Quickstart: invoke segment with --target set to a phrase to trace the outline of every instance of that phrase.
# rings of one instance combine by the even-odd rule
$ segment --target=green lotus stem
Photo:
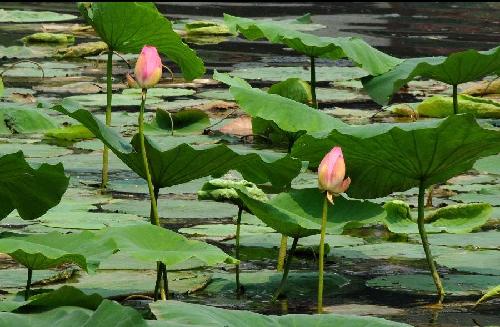
[[[162,273],[161,268],[161,262],[159,261],[157,261],[157,273],[155,286],[154,293],[154,301],[157,301],[161,282],[161,277]]]
[[[323,306],[323,288],[324,280],[323,282],[324,268],[324,243],[326,231],[327,214],[328,208],[328,200],[325,195],[322,214],[322,219],[320,239],[319,252],[319,268],[318,297],[317,312],[322,314]]]
[[[424,224],[424,207],[425,193],[425,189],[423,181],[421,181],[419,186],[418,201],[418,216],[417,220],[418,228],[424,250],[429,267],[431,271],[432,276],[437,289],[438,295],[438,304],[441,304],[443,300],[445,292],[443,287],[438,273],[436,267],[430,248]]]
[[[310,80],[311,84],[312,102],[313,107],[317,109],[318,107],[318,105],[316,95],[316,83],[315,64],[315,58],[316,57],[312,56],[310,58],[311,68],[310,66],[311,75]]]
[[[30,292],[31,287],[32,277],[33,270],[29,268],[28,269],[28,277],[25,291],[25,295],[24,297],[25,301],[28,300]]]
[[[288,239],[286,235],[282,235],[280,245],[279,253],[278,257],[277,270],[278,272],[283,271],[284,263],[285,265],[285,260],[287,253],[287,239]]]
[[[282,278],[280,284],[278,288],[275,292],[273,296],[272,301],[275,301],[283,291],[286,285],[288,275],[291,264],[292,259],[298,242],[299,237],[294,237],[293,240],[291,248],[286,259],[283,273]]]
[[[150,216],[151,222],[154,225],[160,226],[159,218],[158,214],[157,203],[151,178],[145,145],[144,128],[143,124],[144,120],[144,110],[147,93],[147,89],[142,89],[141,98],[142,98],[139,116],[138,122],[139,128],[139,134],[141,151],[146,179],[147,181],[151,204],[151,211],[152,215]]]
[[[113,51],[109,50],[107,58],[107,86],[106,90],[107,94],[107,104],[106,109],[105,120],[106,126],[110,126],[111,124],[112,97],[112,63]],[[102,170],[101,189],[106,189],[109,178],[109,149],[105,144],[103,149],[102,166]]]
[[[458,93],[457,86],[455,83],[453,86],[453,108],[454,114],[458,114]]]
[[[240,205],[238,208],[237,224],[236,229],[236,242],[235,255],[237,260],[241,259],[240,258],[239,248],[240,246],[240,236],[241,218],[243,209]],[[239,274],[239,263],[237,263],[236,266],[236,294],[239,295],[241,290]]]

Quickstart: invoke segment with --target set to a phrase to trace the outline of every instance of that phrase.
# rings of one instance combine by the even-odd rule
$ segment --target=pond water
[[[185,22],[196,20],[221,20],[223,13],[253,18],[292,19],[309,12],[315,24],[321,24],[312,33],[323,36],[358,36],[383,51],[398,57],[436,56],[471,48],[485,50],[497,46],[500,38],[500,4],[493,2],[447,3],[248,3],[165,3],[158,3],[158,9],[174,22],[174,27],[182,31]],[[332,248],[326,264],[325,306],[329,312],[372,315],[419,326],[500,326],[499,301],[472,308],[482,289],[470,287],[461,282],[446,301],[444,309],[438,310],[426,305],[433,302],[432,289],[426,286],[431,279],[418,279],[428,273],[421,248],[414,237],[399,239],[380,226],[348,232],[329,241]],[[43,232],[54,230],[68,231],[144,220],[149,214],[146,184],[115,157],[111,156],[110,193],[99,195],[96,189],[100,179],[100,142],[93,140],[75,142],[50,139],[36,133],[0,136],[0,152],[12,152],[22,149],[31,162],[62,162],[72,179],[61,209],[34,223],[23,224],[13,215],[1,222],[0,231]],[[174,284],[174,298],[185,301],[272,314],[315,312],[317,269],[314,250],[305,245],[293,263],[288,297],[275,303],[269,301],[281,274],[275,272],[279,235],[270,232],[252,215],[244,215],[242,246],[242,281],[246,292],[238,298],[234,292],[233,267],[191,273],[196,277],[180,275],[177,280],[190,279],[184,284]],[[56,59],[53,54],[60,46],[31,45],[28,52],[13,47],[22,45],[20,38],[43,29],[54,31],[72,31],[73,24],[83,24],[83,18],[69,21],[32,23],[0,23],[0,55],[2,67],[23,58],[40,62],[44,68],[45,78],[29,63],[4,75],[7,103],[33,107],[37,101],[52,103],[63,97],[77,96],[100,117],[104,118],[105,92],[105,60],[101,57]],[[226,87],[209,79],[215,69],[221,72],[237,72],[243,77],[249,77],[253,86],[267,87],[286,76],[290,66],[299,70],[308,65],[309,59],[279,45],[227,36],[222,42],[204,44],[195,38],[190,45],[204,61],[207,71],[205,78],[188,84],[176,79],[183,93],[149,102],[148,119],[152,118],[155,107],[177,109],[194,106],[208,111],[212,124],[228,117],[212,127],[213,131],[234,121],[242,112],[230,112],[235,107]],[[232,205],[197,201],[196,192],[207,178],[162,190],[159,201],[162,223],[165,227],[205,240],[231,253],[234,248],[233,220],[237,210]],[[412,121],[379,112],[380,107],[350,81],[341,80],[333,82],[327,78],[319,81],[319,107],[347,122],[364,124],[376,121]],[[440,273],[444,276],[481,274],[480,267],[493,265],[494,273],[484,275],[500,284],[499,203],[496,197],[492,223],[482,229],[493,245],[477,247],[491,255],[489,264],[472,256],[477,252],[461,248],[460,235],[445,244],[434,245],[439,257]],[[434,207],[461,202],[457,197],[480,196],[470,186],[497,188],[500,176],[488,171],[470,173],[437,189],[433,203]],[[135,283],[139,291],[146,288],[136,275],[138,270],[151,269],[123,258],[124,262],[107,262],[111,270],[121,270],[123,282],[113,284],[112,298],[123,300],[131,293],[128,283]],[[114,125],[126,136],[131,136],[136,128],[138,99],[132,99],[124,94],[114,100]],[[416,102],[426,96],[451,92],[445,84],[429,81],[411,82],[412,90],[396,97],[395,102]],[[0,8],[42,10],[78,15],[75,3],[1,3]],[[179,141],[167,141],[164,136],[155,136],[159,142],[185,142],[203,144],[217,142],[222,136],[209,137],[198,132],[179,136]],[[122,93],[124,75],[128,70],[127,65],[115,56],[114,82],[115,94]],[[83,288],[96,289],[104,286],[76,272],[70,280]],[[318,60],[318,64],[328,77],[328,67],[353,67],[349,61]],[[304,172],[295,182],[294,187],[316,186],[316,175]],[[97,37],[87,31],[78,31],[76,43],[98,41]],[[411,190],[397,195],[415,207],[416,191]],[[226,136],[225,141],[243,148],[251,148],[241,138]],[[479,266],[479,273],[467,264],[453,259],[461,255],[471,255],[472,265]],[[59,124],[73,122],[66,117],[46,111]],[[407,284],[391,287],[390,276],[400,276]],[[11,260],[0,257],[0,266],[5,269],[17,267]],[[127,305],[144,308],[147,302],[138,300],[126,300]],[[169,65],[177,76],[180,68]],[[63,220],[63,215],[74,217],[72,221]],[[332,85],[339,86],[339,91],[331,92]],[[202,274],[213,273],[211,280]]]

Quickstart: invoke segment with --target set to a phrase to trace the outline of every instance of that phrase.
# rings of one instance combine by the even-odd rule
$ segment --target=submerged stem
[[[107,84],[106,90],[107,94],[106,101],[107,99],[105,119],[106,126],[110,126],[111,124],[112,97],[112,61],[113,51],[108,51],[107,62],[107,75],[106,86]],[[103,150],[102,164],[102,168],[101,189],[106,189],[109,178],[108,173],[109,175],[109,149],[105,144]]]
[[[418,219],[417,217],[418,228],[424,250],[429,267],[431,271],[432,276],[437,289],[438,295],[438,304],[441,304],[443,300],[445,292],[443,287],[438,273],[436,267],[430,248],[424,224],[424,207],[425,189],[423,181],[421,181],[419,186],[418,201]]]
[[[316,57],[312,56],[310,58],[311,68],[310,66],[311,74],[310,81],[311,85],[312,101],[312,103],[313,107],[317,109],[318,107],[318,105],[316,95],[316,82],[315,63],[315,58]]]
[[[455,83],[453,86],[453,108],[454,114],[458,114],[458,93],[457,86]]]
[[[323,286],[324,280],[323,282],[324,268],[324,244],[326,229],[327,216],[328,206],[328,201],[327,196],[325,196],[323,205],[322,218],[319,251],[319,271],[318,292],[317,309],[318,313],[322,313],[323,303]]]
[[[236,229],[236,241],[235,256],[238,261],[240,258],[239,248],[240,244],[240,236],[241,218],[243,209],[240,205],[238,208],[237,224]],[[235,269],[236,267],[236,293],[238,296],[241,292],[241,289],[239,275],[239,263],[237,263]]]
[[[291,264],[292,259],[298,242],[299,237],[294,237],[293,240],[291,248],[286,259],[283,273],[282,278],[280,284],[278,288],[274,294],[272,300],[275,301],[283,291],[286,285],[288,275]]]
[[[33,270],[29,268],[28,269],[28,275],[24,299],[25,297],[25,301],[28,300],[30,292],[31,286],[32,276]]]

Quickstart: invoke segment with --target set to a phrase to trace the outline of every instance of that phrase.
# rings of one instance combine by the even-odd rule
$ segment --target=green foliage
[[[310,162],[311,167],[317,167],[324,155],[334,146],[342,147],[348,175],[352,181],[347,193],[355,197],[373,198],[387,195],[396,191],[403,191],[419,185],[421,180],[425,187],[445,181],[452,177],[471,169],[475,161],[479,158],[498,153],[500,149],[500,131],[481,128],[471,114],[459,114],[441,120],[425,121],[408,124],[375,124],[340,128],[327,135],[304,135],[296,142],[291,155]]]
[[[52,138],[71,141],[86,139],[91,139],[95,137],[85,126],[79,124],[65,127],[47,130],[44,135],[47,137]]]
[[[63,167],[60,163],[56,165],[44,164],[35,169],[30,166],[26,161],[21,151],[14,153],[5,155],[0,157],[0,219],[4,218],[15,208],[22,219],[33,219],[41,216],[48,210],[59,203],[68,186],[69,178],[65,175]]]
[[[101,38],[109,46],[110,50],[123,52],[138,53],[144,45],[156,46],[157,50],[179,65],[185,78],[189,80],[199,77],[205,72],[204,64],[194,51],[187,46],[173,29],[171,24],[156,8],[153,2],[94,2],[90,3],[80,3],[79,8],[83,15]]]
[[[13,104],[9,104],[4,107],[0,108],[0,134],[14,134],[19,133],[24,134],[41,132],[58,127],[49,116],[39,110]]]
[[[395,92],[396,92],[404,85],[417,77],[429,78],[453,85],[457,85],[463,83],[476,80],[490,74],[498,74],[500,71],[500,46],[487,51],[465,50],[467,51],[453,53],[447,57],[433,57],[415,58],[407,59],[392,69],[378,76],[367,77],[362,79],[364,89],[365,89],[375,102],[384,105],[388,103]]]
[[[249,197],[241,191],[237,190],[240,198],[250,210],[255,215],[267,225],[283,235],[300,238],[312,235],[319,234],[321,226],[322,208],[324,196],[317,188],[309,188],[311,189],[292,190],[286,193],[282,193],[267,202],[263,202]],[[380,222],[384,215],[383,209],[378,205],[367,201],[349,200],[343,197],[337,197],[333,206],[333,209],[328,211],[327,232],[331,234],[341,234],[344,229],[360,227],[364,225]]]
[[[284,44],[300,53],[313,57],[322,57],[332,59],[337,59],[345,57],[349,58],[356,64],[373,75],[382,74],[401,62],[401,59],[390,56],[372,47],[360,38],[354,37],[341,37],[337,38],[327,37],[321,37],[291,29],[274,22],[237,17],[226,14],[224,14],[224,21],[232,32],[241,32],[247,39],[254,40],[264,38],[273,43]]]
[[[364,326],[379,327],[392,326],[397,327],[410,326],[405,324],[394,322],[380,318],[332,314],[311,315],[301,314],[291,314],[280,316],[267,316],[249,311],[237,310],[229,310],[196,304],[191,304],[178,301],[158,301],[150,304],[150,308],[158,320],[167,322],[177,326],[186,325],[197,327],[205,327],[228,326],[236,327],[253,326],[269,327],[288,326],[300,326],[323,327],[329,326],[344,327],[360,327]]]
[[[425,228],[427,233],[439,233],[443,232],[452,233],[467,233],[485,224],[491,216],[492,210],[492,206],[486,203],[477,203],[473,204],[466,204],[452,205],[435,210],[427,215],[425,218],[426,223]],[[386,220],[386,225],[391,232],[398,233],[418,233],[416,222],[412,217],[410,213],[410,208],[408,204],[398,199],[385,203],[384,207],[387,213]]]
[[[39,42],[44,43],[72,43],[76,40],[74,36],[69,34],[58,33],[38,32],[40,33],[36,33],[28,35],[22,38],[21,40],[26,43],[35,43]]]
[[[493,287],[486,292],[476,303],[476,305],[480,304],[495,298],[500,297],[500,285],[496,285],[498,286]]]
[[[118,250],[138,260],[149,262],[155,262],[160,261],[167,265],[168,268],[184,263],[189,260],[193,261],[199,266],[211,266],[223,263],[234,263],[238,262],[217,247],[200,241],[190,240],[183,236],[167,229],[149,224],[136,225],[121,227],[113,227],[97,231],[96,235],[100,237],[104,241],[116,243]]]
[[[96,269],[100,260],[112,254],[117,248],[115,242],[108,240],[102,240],[92,233],[87,231],[74,234],[62,234],[58,232],[37,235],[10,237],[0,239],[0,252],[9,254],[16,261],[29,269],[36,270],[52,268],[64,263],[73,263],[79,266],[86,271],[92,271]]]
[[[172,122],[175,135],[176,134],[181,134],[198,133],[210,125],[210,120],[207,113],[198,109],[186,109],[173,113],[169,113],[168,111],[161,109],[157,109],[156,112],[155,120],[149,124],[145,124],[145,130],[147,134],[151,134],[151,132],[156,132],[160,133],[169,131],[169,134],[172,130]]]
[[[161,149],[146,136],[146,148],[150,163],[150,168],[153,184],[160,188],[181,184],[205,176],[210,176],[218,177],[230,170],[237,170],[242,174],[244,179],[260,184],[269,182],[278,189],[288,184],[299,172],[302,166],[299,160],[278,154],[264,157],[254,153],[240,154],[224,145],[210,146],[196,149],[187,144],[182,144],[166,150]],[[107,146],[126,164],[141,177],[145,179],[142,157],[139,151],[139,141],[137,135],[133,138],[131,145],[127,143],[116,131],[108,127],[89,112],[83,109],[79,109],[77,104],[64,101],[61,105],[55,106],[54,109],[77,120],[85,126],[99,139]]]
[[[238,189],[243,190],[248,196],[261,201],[267,201],[267,195],[253,183],[243,180],[236,181],[223,179],[214,179],[205,183],[197,194],[199,200],[211,200],[219,202],[226,202],[234,204],[238,206],[244,206],[238,195],[236,190]]]
[[[500,118],[500,103],[496,101],[467,95],[458,95],[458,113],[469,113],[478,118]],[[423,116],[434,117],[446,117],[453,114],[453,100],[451,97],[439,96],[437,95],[426,99],[416,106],[417,113]]]
[[[22,314],[6,312],[0,313],[0,325],[5,326],[32,327],[44,327],[48,326],[69,327],[80,326],[91,327],[121,326],[119,327],[144,327],[149,326],[138,311],[132,308],[123,306],[114,301],[104,300],[94,312],[87,309],[69,306],[65,306],[39,313]]]

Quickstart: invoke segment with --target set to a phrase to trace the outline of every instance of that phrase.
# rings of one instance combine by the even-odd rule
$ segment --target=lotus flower
[[[159,81],[162,75],[162,64],[161,59],[156,48],[152,46],[144,46],[138,59],[136,63],[135,70],[135,76],[138,86],[144,89],[150,88],[156,85]]]
[[[319,189],[323,191],[327,191],[327,197],[331,203],[333,195],[345,192],[348,188],[351,181],[349,177],[344,180],[346,169],[341,147],[334,147],[322,160],[318,168],[318,181]]]

